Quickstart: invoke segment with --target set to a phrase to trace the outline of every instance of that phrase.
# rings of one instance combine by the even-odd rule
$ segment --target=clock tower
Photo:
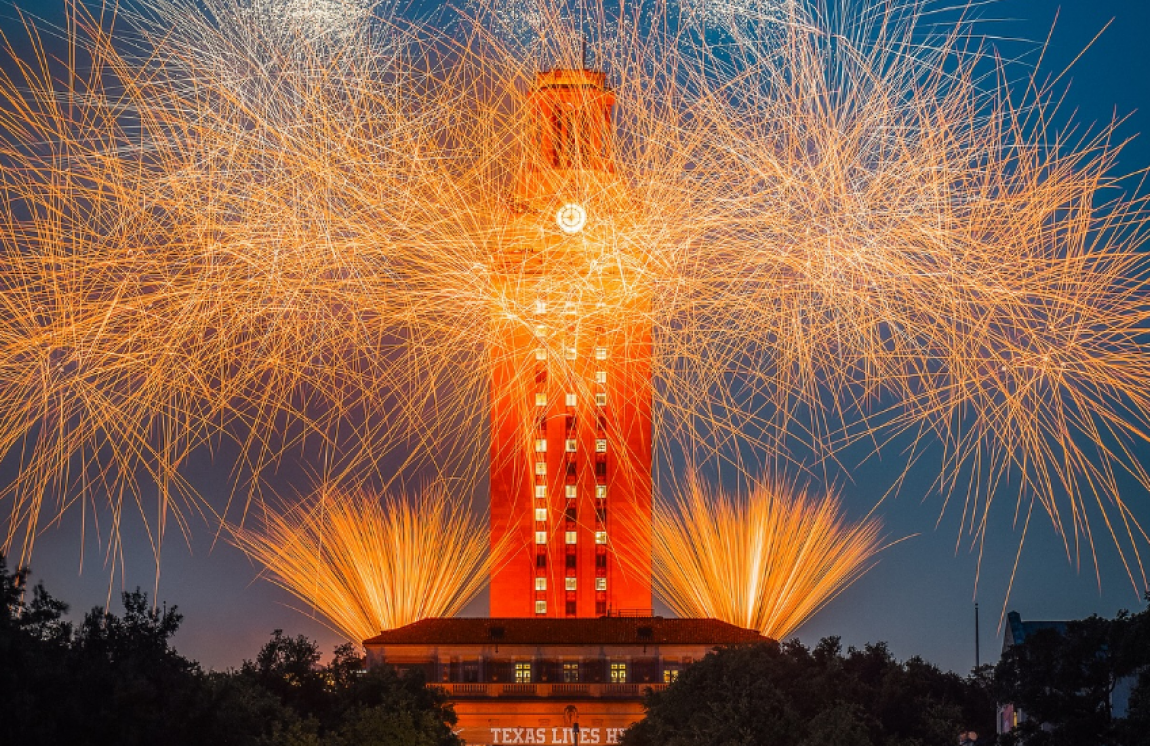
[[[496,284],[492,318],[490,487],[492,543],[507,553],[490,578],[492,617],[589,617],[624,613],[651,613],[651,336],[649,288],[638,257],[643,247],[635,228],[629,188],[617,175],[612,152],[612,93],[603,73],[580,68],[539,72],[528,96],[524,151],[510,198],[510,211],[491,262]]]

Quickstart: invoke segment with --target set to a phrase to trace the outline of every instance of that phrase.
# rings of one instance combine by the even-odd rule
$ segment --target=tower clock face
[[[556,220],[559,227],[565,234],[574,234],[580,232],[586,224],[587,218],[587,214],[585,208],[581,205],[574,203],[569,203],[562,206],[558,211],[556,215]]]

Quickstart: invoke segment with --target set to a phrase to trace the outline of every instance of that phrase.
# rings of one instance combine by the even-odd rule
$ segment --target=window
[[[573,577],[565,578],[565,591],[573,591],[577,590],[577,584],[576,586],[577,579]]]
[[[607,450],[607,439],[596,439],[595,444],[595,453],[605,453]]]
[[[607,578],[601,577],[596,579],[595,584],[595,591],[606,591],[607,587]]]
[[[606,371],[595,371],[595,382],[598,384],[606,384],[607,380],[607,375]]]
[[[606,393],[600,392],[595,394],[595,402],[597,406],[607,406],[607,397]]]
[[[539,476],[545,476],[547,472],[546,463],[545,461],[537,461],[535,465],[535,474]]]
[[[535,349],[535,359],[538,361],[545,361],[547,357],[546,350],[541,347]]]
[[[572,453],[576,452],[576,447],[577,443],[576,439],[568,438],[565,442],[565,451],[568,453]]]
[[[547,398],[545,393],[540,392],[535,394],[535,403],[537,407],[545,407],[547,403]]]
[[[535,591],[546,591],[547,581],[545,577],[536,577],[535,580]]]
[[[576,544],[576,531],[565,531],[565,543],[569,545]]]
[[[668,668],[663,670],[663,681],[666,685],[672,683],[679,678],[679,669],[675,668]]]
[[[543,522],[547,521],[547,510],[544,508],[535,508],[535,520]]]
[[[546,485],[537,484],[535,487],[535,497],[538,499],[545,499],[547,496],[547,490]]]
[[[605,499],[607,496],[607,486],[602,484],[597,484],[595,490],[596,498],[601,499]]]
[[[604,346],[597,346],[595,349],[595,359],[600,360],[605,360],[607,357],[607,348]]]
[[[575,499],[577,495],[577,489],[576,485],[572,484],[565,485],[565,493],[567,499]]]
[[[605,615],[607,612],[607,606],[606,601],[596,601],[596,614],[601,615]]]
[[[535,439],[535,452],[540,453],[546,452],[547,448],[547,439]]]
[[[535,314],[542,314],[546,313],[547,309],[547,305],[545,301],[541,300],[536,300],[535,305]]]
[[[544,553],[540,553],[536,555],[536,567],[539,569],[545,569],[547,565],[547,555]]]
[[[566,683],[578,683],[580,679],[579,667],[579,663],[575,662],[565,662],[563,665],[563,681]]]
[[[532,665],[528,662],[520,662],[515,664],[515,683],[531,683],[532,679]],[[545,613],[545,602],[536,602],[536,613]],[[539,604],[543,604],[543,611],[539,610]]]
[[[465,662],[462,666],[462,681],[466,683],[477,683],[479,680],[479,664],[476,662]]]
[[[567,407],[575,407],[577,403],[577,397],[575,393],[567,393],[565,397],[565,403]]]
[[[610,682],[619,684],[627,682],[627,663],[613,662],[610,665]]]
[[[574,315],[577,311],[577,307],[575,301],[566,301],[564,311],[564,313],[568,315]]]
[[[546,336],[547,330],[547,326],[540,324],[535,326],[535,331],[536,335],[540,337]]]
[[[566,614],[571,617],[577,613],[577,601],[566,601]]]
[[[607,544],[607,531],[595,531],[595,544]]]
[[[535,614],[546,614],[547,609],[546,600],[539,600],[535,602]]]
[[[547,531],[535,531],[535,543],[538,545],[543,545],[547,543]]]
[[[566,346],[565,349],[565,358],[568,360],[576,360],[576,348],[572,346]]]

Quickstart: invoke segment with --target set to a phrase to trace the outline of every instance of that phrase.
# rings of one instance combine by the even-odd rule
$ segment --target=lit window
[[[595,591],[606,591],[607,587],[607,579],[604,577],[596,578],[595,585]]]
[[[535,602],[535,608],[536,614],[546,614],[546,600],[540,600]]]
[[[545,325],[540,324],[535,327],[535,331],[536,335],[541,337],[546,335],[547,329]]]
[[[610,679],[611,683],[627,683],[627,665],[624,661],[623,663],[610,663]]]
[[[546,452],[547,448],[547,443],[546,439],[535,439],[535,451],[538,453]]]
[[[679,677],[679,669],[663,669],[663,683],[668,684],[675,682]]]
[[[607,439],[596,439],[595,444],[595,453],[605,453],[607,450]]]
[[[547,519],[547,510],[544,508],[535,508],[535,520],[545,522]]]
[[[595,359],[600,360],[605,360],[607,357],[607,348],[603,346],[599,346],[595,348]]]
[[[567,407],[572,407],[576,406],[577,402],[577,395],[574,393],[567,393],[565,397],[565,403]]]
[[[541,476],[546,475],[547,471],[545,461],[538,461],[535,465],[535,474]]]
[[[545,591],[547,586],[547,581],[545,577],[536,577],[535,580],[535,591]]]
[[[565,662],[563,665],[563,681],[566,683],[579,683],[579,664],[576,662]]]
[[[540,314],[546,313],[547,305],[545,301],[541,300],[537,300],[535,303],[535,313]]]
[[[595,371],[595,382],[599,384],[605,384],[607,380],[607,375],[606,371]]]
[[[607,485],[596,485],[595,493],[597,498],[601,499],[605,499],[607,496]]]
[[[565,442],[565,452],[572,453],[576,452],[576,447],[577,443],[576,439],[568,438]]]
[[[565,541],[568,545],[576,544],[576,531],[565,531]]]
[[[542,407],[546,406],[547,402],[547,398],[545,393],[540,392],[535,394],[535,402],[536,406]]]
[[[597,406],[607,406],[607,397],[606,393],[602,392],[595,393],[595,402]]]
[[[595,544],[607,544],[607,535],[606,531],[595,531]]]
[[[565,578],[565,591],[573,591],[577,590],[576,583],[576,578],[572,577],[567,577],[569,578]]]
[[[547,543],[547,531],[535,531],[535,543],[538,545],[542,545]]]
[[[541,347],[535,349],[535,359],[539,361],[544,361],[547,357],[546,350]]]
[[[565,314],[571,315],[577,313],[577,307],[575,301],[566,301],[564,311]]]
[[[531,683],[532,679],[532,666],[530,662],[515,663],[515,679],[516,683]],[[536,601],[536,613],[546,613],[546,602],[542,601]]]
[[[576,360],[576,348],[570,346],[565,348],[565,358],[568,360]]]
[[[535,497],[539,499],[545,499],[547,495],[547,489],[545,485],[535,485]]]
[[[570,484],[565,486],[565,494],[568,499],[572,499],[576,498],[577,494],[577,489],[576,485]]]

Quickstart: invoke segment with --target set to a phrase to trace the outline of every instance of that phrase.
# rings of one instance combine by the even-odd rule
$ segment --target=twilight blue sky
[[[943,512],[940,498],[925,494],[929,481],[920,469],[919,480],[909,482],[898,497],[884,503],[881,513],[892,537],[916,535],[886,551],[875,568],[799,631],[798,636],[808,644],[827,634],[838,634],[850,645],[885,639],[899,658],[918,654],[943,667],[966,673],[974,662],[973,605],[976,593],[982,608],[983,662],[996,659],[999,636],[997,629],[1019,536],[1012,522],[1012,495],[1005,494],[993,516],[986,552],[976,590],[976,557],[967,538],[960,539],[958,510]],[[1081,124],[1105,123],[1115,115],[1131,117],[1119,132],[1128,136],[1144,133],[1127,148],[1120,165],[1131,172],[1150,164],[1150,4],[1140,0],[1069,0],[1063,3],[1028,0],[1003,0],[983,9],[983,15],[1004,20],[984,28],[1000,37],[1009,55],[1025,47],[1010,39],[1043,40],[1055,25],[1043,68],[1060,73],[1110,20],[1114,23],[1063,78],[1070,88],[1063,111],[1075,110]],[[221,542],[213,547],[211,526],[194,523],[190,545],[173,532],[164,545],[158,599],[179,605],[186,619],[175,641],[180,651],[215,669],[235,666],[255,653],[275,627],[317,638],[328,651],[341,640],[316,621],[293,610],[293,598],[256,577],[258,572],[238,551]],[[1126,577],[1114,548],[1098,541],[1101,587],[1090,565],[1075,566],[1046,522],[1036,518],[1024,550],[1009,607],[1027,618],[1072,618],[1139,606],[1139,598]],[[72,604],[74,616],[107,599],[110,588],[103,550],[91,534],[82,550],[80,513],[74,510],[40,538],[32,564],[34,575],[55,595]],[[881,460],[869,461],[851,472],[852,482],[843,486],[846,498],[860,511],[871,505],[901,465],[893,449]],[[117,577],[111,592],[117,596],[121,585],[153,588],[152,552],[137,520],[124,527],[128,551],[124,558],[126,582]],[[198,460],[194,478],[208,496],[223,494],[227,464],[212,464],[206,458]],[[64,0],[17,0],[14,6],[50,19],[60,19]],[[1150,496],[1132,491],[1127,498],[1144,524],[1150,524]],[[0,10],[0,27],[12,34],[15,12]],[[468,613],[485,614],[484,596],[471,606]]]

